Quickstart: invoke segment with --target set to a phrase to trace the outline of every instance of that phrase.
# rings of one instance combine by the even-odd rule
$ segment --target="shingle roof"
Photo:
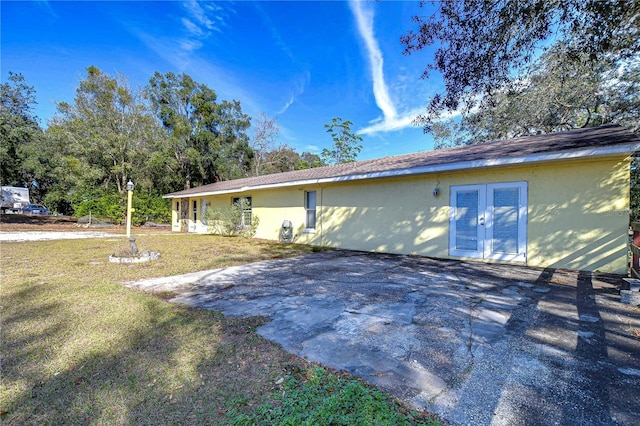
[[[489,167],[507,163],[517,163],[520,158],[535,156],[540,161],[550,161],[554,154],[565,153],[572,158],[596,155],[604,148],[618,147],[617,151],[630,153],[640,148],[640,137],[616,124],[598,127],[494,141],[485,143],[454,148],[401,155],[323,167],[218,182],[165,195],[166,198],[231,192],[263,187],[284,186],[296,183],[302,184],[325,179],[340,180],[364,179],[399,174],[412,174],[434,172],[439,170],[453,170],[471,167]]]

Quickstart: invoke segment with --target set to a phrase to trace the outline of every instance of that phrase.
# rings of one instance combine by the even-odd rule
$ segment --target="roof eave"
[[[493,159],[483,159],[408,168],[331,177],[293,181],[271,184],[247,186],[225,190],[204,191],[185,194],[181,194],[182,191],[162,196],[169,199],[198,196],[221,195],[225,194],[294,186],[305,186],[330,183],[397,177],[457,171],[473,168],[484,168],[552,162],[591,157],[603,157],[624,154],[628,155],[640,149],[640,143],[623,144],[603,147],[587,148],[563,151]]]

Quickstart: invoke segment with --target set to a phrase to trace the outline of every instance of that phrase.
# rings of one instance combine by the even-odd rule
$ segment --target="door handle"
[[[479,220],[479,225],[480,225],[484,226],[485,222],[484,221],[484,217],[480,217]]]

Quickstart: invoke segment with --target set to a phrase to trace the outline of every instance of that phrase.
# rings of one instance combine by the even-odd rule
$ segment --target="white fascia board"
[[[591,148],[529,155],[524,156],[476,160],[425,166],[376,172],[372,172],[342,176],[303,180],[263,185],[247,186],[230,190],[199,192],[183,196],[175,195],[166,195],[162,198],[180,198],[198,196],[219,195],[231,193],[238,193],[256,190],[297,186],[303,186],[381,178],[398,177],[454,171],[469,169],[552,162],[566,160],[593,157],[602,157],[620,154],[629,154],[640,149],[640,142],[606,147]]]
[[[213,195],[220,195],[245,192],[258,189],[265,189],[285,187],[296,186],[305,186],[317,184],[318,180],[316,179],[308,179],[304,180],[287,182],[272,184],[250,186],[246,186],[234,189],[225,190],[209,191],[200,192],[182,195],[164,195],[163,198],[175,198],[198,197]]]

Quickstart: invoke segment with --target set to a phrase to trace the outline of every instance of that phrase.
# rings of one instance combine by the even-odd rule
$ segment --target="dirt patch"
[[[12,225],[37,225],[44,226],[42,225],[69,226],[74,226],[77,222],[77,218],[69,216],[56,216],[34,215],[12,214],[0,214],[0,226],[4,227]]]
[[[70,216],[56,216],[9,214],[0,214],[0,231],[8,232],[17,231],[96,231],[94,227],[78,226],[78,218]],[[150,226],[133,227],[134,232],[155,233],[161,233],[170,231],[170,227],[166,225],[160,225],[154,224]],[[125,225],[112,225],[107,228],[101,227],[100,229],[115,233],[125,232]]]

